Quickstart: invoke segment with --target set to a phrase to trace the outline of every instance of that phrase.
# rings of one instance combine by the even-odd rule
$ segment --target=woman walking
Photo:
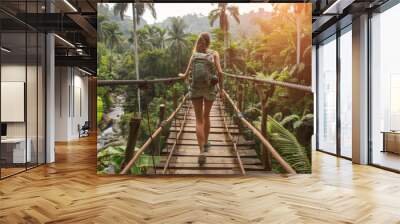
[[[191,99],[194,108],[196,119],[196,132],[197,140],[199,145],[200,155],[197,162],[201,165],[205,163],[206,159],[205,151],[206,153],[210,146],[208,139],[210,128],[210,112],[217,93],[217,85],[219,82],[219,89],[222,90],[223,78],[223,74],[220,63],[220,58],[218,52],[209,49],[210,43],[210,33],[204,32],[199,35],[197,40],[191,57],[186,70],[184,74],[178,74],[183,78],[190,78],[189,95],[189,99]]]

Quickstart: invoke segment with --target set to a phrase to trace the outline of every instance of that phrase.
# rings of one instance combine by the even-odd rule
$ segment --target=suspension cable
[[[232,143],[234,151],[236,155],[237,159],[242,175],[244,175],[246,174],[240,155],[237,146],[238,139],[234,139],[234,138],[231,133],[226,122],[225,116],[225,112],[223,108],[222,107],[222,103],[220,99],[219,104],[220,112],[221,112],[223,119],[224,126],[228,136]]]
[[[154,174],[156,174],[156,168],[154,160],[154,149],[153,138],[151,134],[152,133],[150,125],[150,119],[148,107],[148,105],[146,102],[146,110],[147,118],[148,134],[149,132],[151,142],[150,147],[150,151],[152,159]]]
[[[191,108],[191,104],[189,104],[189,106],[186,110],[185,112],[183,121],[180,126],[180,129],[179,133],[175,135],[175,141],[169,153],[168,157],[164,166],[163,173],[164,174],[165,174],[168,168],[170,160],[171,160],[173,154],[177,144],[183,132],[184,127],[187,119],[188,112],[189,112]],[[177,128],[175,125],[175,133],[178,133],[176,132],[176,128]]]
[[[183,99],[182,101],[173,113],[165,120],[161,123],[160,127],[159,127],[152,133],[151,138],[149,138],[135,154],[133,158],[131,159],[120,173],[121,174],[126,174],[128,171],[135,163],[140,156],[146,149],[151,144],[152,140],[158,136],[166,125],[172,121],[172,120],[176,115],[178,111],[179,111],[183,104],[186,100],[188,96],[188,94],[186,94]]]
[[[254,77],[248,76],[239,75],[235,75],[227,73],[223,73],[228,77],[237,79],[253,81],[254,83],[258,82],[257,83],[271,84],[289,88],[301,90],[308,92],[312,92],[312,87],[293,83],[279,81],[267,79],[262,79]]]

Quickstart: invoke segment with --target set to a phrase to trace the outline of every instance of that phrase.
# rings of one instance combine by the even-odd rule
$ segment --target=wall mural
[[[98,130],[97,151],[97,174],[172,175],[242,175],[271,172],[276,173],[311,173],[311,138],[313,134],[313,94],[311,88],[311,3],[305,3],[153,3],[98,3],[98,68],[97,113]]]

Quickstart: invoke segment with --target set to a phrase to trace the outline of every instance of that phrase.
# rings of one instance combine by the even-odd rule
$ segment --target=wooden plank
[[[178,145],[198,145],[198,141],[194,139],[181,139],[178,143]],[[218,141],[210,140],[210,142],[212,145],[225,146],[232,146],[232,143],[228,140],[222,141]],[[254,146],[254,141],[239,141],[238,144],[238,146]],[[175,141],[175,139],[171,138],[172,139],[167,139],[167,144],[173,144]]]
[[[224,128],[220,128],[212,127],[210,129],[210,133],[216,134],[219,133],[226,133],[226,132]],[[184,132],[189,133],[194,133],[196,132],[196,128],[194,127],[187,127],[185,126],[183,130]],[[171,127],[170,130],[170,132],[178,132],[180,131],[180,127]],[[238,134],[239,132],[239,130],[237,129],[230,129],[230,132],[233,133]]]
[[[220,150],[230,150],[232,149],[232,145],[225,146],[223,145],[211,145],[209,151]],[[192,150],[197,150],[199,149],[198,145],[179,145],[178,149],[179,148],[182,148]],[[242,146],[238,147],[238,150],[251,150],[255,151],[254,148],[254,147],[246,145],[244,146]],[[165,151],[169,150],[170,147],[168,147],[163,150]]]
[[[214,133],[210,133],[209,136],[209,140],[214,141],[224,141],[229,139],[227,135],[218,133],[219,134]],[[184,131],[180,137],[182,139],[186,139],[197,140],[197,138],[196,133],[185,132]],[[246,141],[242,135],[235,135],[234,139],[242,142],[245,141]],[[175,133],[177,132],[171,132],[169,136],[170,139],[175,139]]]
[[[220,170],[216,169],[195,170],[189,169],[170,169],[168,170],[167,170],[166,174],[170,174],[189,175],[232,175],[237,174],[237,175],[241,174],[239,170],[235,171],[237,170],[224,169]],[[161,169],[159,172],[157,169],[157,173],[162,173]]]
[[[211,128],[224,128],[224,127],[223,123],[220,123],[221,125],[218,124],[214,122],[214,123],[211,124]],[[186,122],[185,127],[196,127],[196,123],[195,122],[189,123]],[[237,129],[239,128],[238,125],[234,124],[232,124],[227,126],[231,129]],[[171,125],[171,127],[180,127],[180,122],[176,122],[176,126],[174,122],[172,122]]]
[[[203,169],[201,170],[208,169],[227,169],[240,168],[238,164],[206,164],[208,163],[201,165],[197,163],[172,163],[172,161],[169,165],[169,169]],[[264,167],[261,165],[244,165],[244,168],[250,170],[264,170]],[[164,166],[164,163],[160,163],[157,167],[159,167],[159,168]]]
[[[207,157],[206,162],[206,164],[217,163],[217,164],[224,163],[228,163],[234,164],[238,163],[236,157],[228,158],[230,157]],[[198,163],[198,157],[196,156],[177,156],[179,157],[173,157],[171,160],[171,164],[172,162],[179,163]],[[243,164],[261,164],[261,161],[257,158],[242,158]],[[161,161],[164,161],[168,158],[165,156],[161,156]]]
[[[210,117],[210,120],[211,122],[216,121],[223,121],[223,120],[222,116],[219,116],[215,117]],[[188,121],[192,121],[190,120],[195,121],[196,119],[196,117],[194,116],[188,116],[187,119]],[[177,119],[179,119],[183,118],[183,116],[177,116]]]
[[[174,156],[197,156],[200,154],[200,150],[198,148],[196,149],[192,149],[179,148],[175,149]],[[218,150],[208,149],[210,150],[206,153],[208,157],[209,156],[214,156],[227,157],[229,156],[236,157],[231,149],[222,149]],[[245,157],[253,157],[257,158],[258,154],[254,151],[256,150],[249,149],[251,150],[239,150],[239,152],[240,156]],[[165,153],[169,152],[170,151],[166,151]]]
[[[212,121],[210,125],[211,125],[211,127],[217,126],[221,126],[222,128],[223,124],[223,121],[221,120],[217,120],[219,121]],[[187,120],[187,124],[196,124],[196,121],[194,120]]]

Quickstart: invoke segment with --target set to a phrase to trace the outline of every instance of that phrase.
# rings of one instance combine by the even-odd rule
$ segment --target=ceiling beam
[[[326,8],[323,12],[323,14],[328,15],[328,14],[333,15],[338,14],[342,14],[345,9],[355,1],[356,0],[336,0]]]
[[[86,56],[55,56],[55,65],[58,66],[70,66],[85,67],[89,68],[94,71],[96,70],[97,65],[97,61],[96,57]]]

